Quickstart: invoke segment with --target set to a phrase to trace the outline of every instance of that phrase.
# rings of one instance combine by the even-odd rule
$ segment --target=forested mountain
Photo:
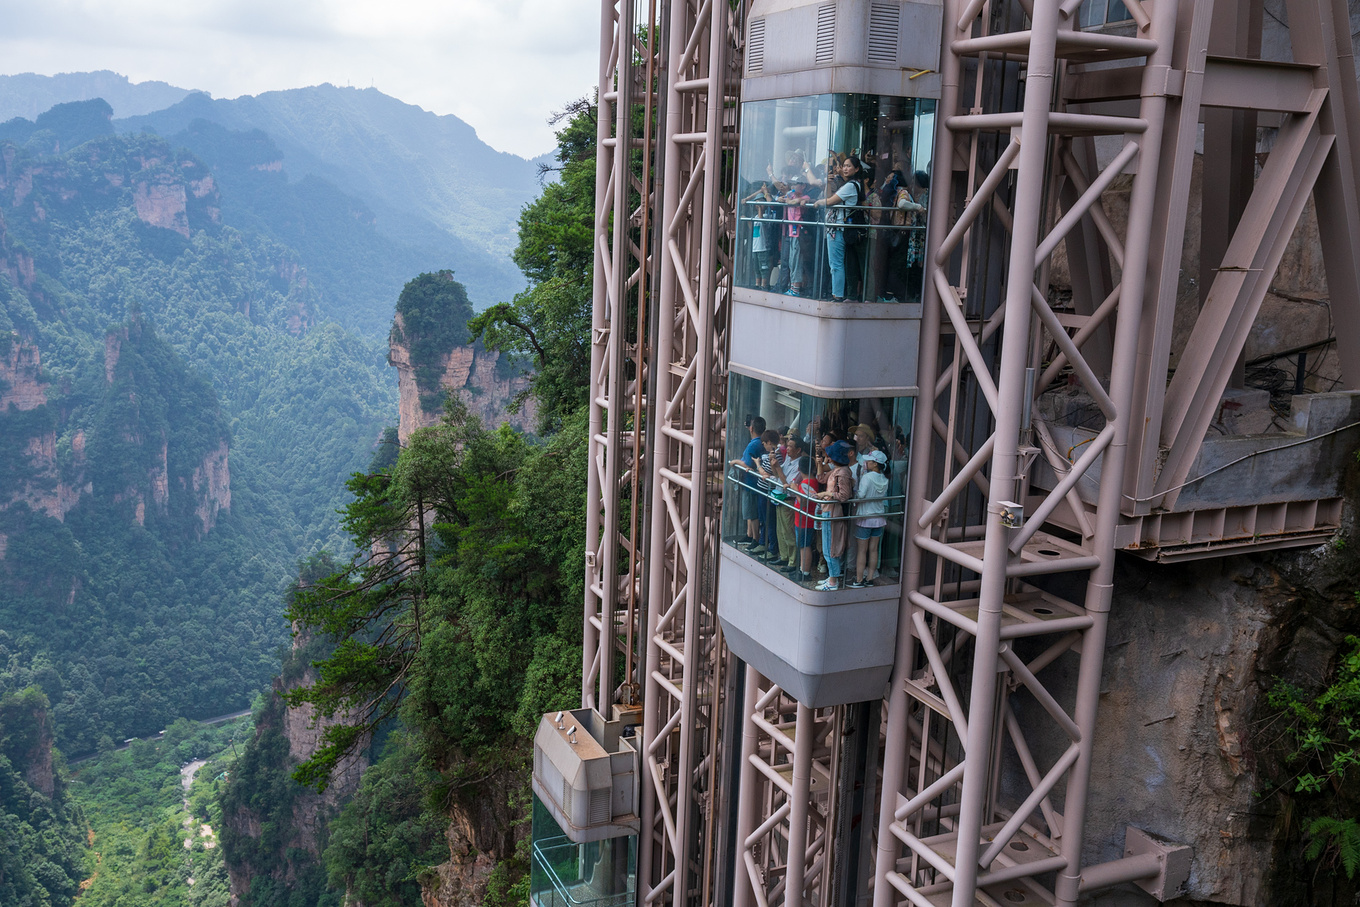
[[[585,394],[588,373],[595,112],[583,102],[558,136],[562,177],[522,212],[515,259],[532,282],[529,291],[472,319],[462,290],[445,274],[422,274],[407,285],[397,303],[399,338],[417,378],[403,384],[403,449],[380,457],[347,484],[352,496],[344,515],[355,555],[346,563],[307,562],[291,592],[288,616],[301,635],[223,798],[224,855],[241,907],[362,903],[369,907],[400,907],[419,901],[431,907],[509,907],[527,901],[527,812],[532,733],[542,713],[570,705],[579,693],[587,437]],[[406,396],[423,396],[438,368],[421,370],[470,336],[490,347],[531,361],[538,438],[483,423],[452,393],[439,423],[426,427],[408,426]],[[349,802],[324,808],[288,780],[349,791],[356,759],[374,759]],[[291,715],[325,715],[310,739],[286,729]]]
[[[91,751],[99,739],[154,732],[179,715],[200,717],[242,706],[270,679],[287,629],[278,616],[278,598],[294,560],[324,545],[343,545],[335,515],[345,477],[367,463],[384,426],[395,417],[395,393],[381,347],[326,320],[327,294],[295,251],[262,234],[222,224],[222,191],[205,162],[153,135],[103,136],[57,153],[62,131],[46,129],[23,145],[0,144],[5,168],[0,186],[0,588],[0,693],[36,683],[50,699],[58,744],[69,752]],[[57,118],[57,124],[84,124],[107,105],[91,100]]]
[[[520,208],[540,192],[535,164],[511,154],[498,152],[479,140],[474,129],[453,115],[439,116],[370,89],[341,88],[328,84],[226,100],[197,93],[162,111],[116,121],[116,128],[125,134],[150,129],[169,138],[193,129],[194,121],[206,121],[241,133],[259,129],[281,150],[281,165],[293,180],[319,179],[360,200],[372,213],[373,222],[381,236],[427,260],[423,267],[403,272],[406,279],[437,264],[456,270],[476,309],[510,297],[525,285],[510,259]],[[393,299],[401,284],[400,279],[389,288]]]
[[[414,890],[466,885],[488,904],[515,902],[524,871],[522,814],[530,732],[537,713],[567,701],[579,684],[581,512],[586,487],[584,389],[588,349],[592,126],[584,107],[564,134],[564,177],[522,213],[514,193],[537,193],[530,163],[458,143],[476,138],[458,122],[440,122],[439,153],[463,161],[454,177],[416,159],[421,135],[402,118],[441,120],[383,96],[318,88],[336,104],[329,126],[282,106],[255,105],[232,121],[204,97],[188,97],[156,131],[116,131],[112,106],[100,99],[72,101],[0,124],[0,703],[40,704],[45,738],[70,755],[109,750],[119,740],[243,706],[275,674],[288,632],[282,594],[299,563],[350,584],[411,507],[433,519],[418,559],[428,566],[394,582],[399,595],[416,583],[423,648],[392,696],[396,711],[356,736],[375,763],[343,809],[339,798],[297,839],[286,838],[287,815],[258,827],[264,842],[225,838],[266,857],[293,839],[312,848],[307,870],[319,891],[358,893],[369,906],[410,903]],[[0,903],[39,907],[61,903],[79,875],[79,814],[62,799],[59,753],[51,793],[34,788],[29,769],[5,753],[29,721],[0,717],[0,852],[13,863],[16,841],[44,860],[45,879],[15,876]],[[398,333],[405,368],[431,372],[427,327],[461,348],[440,353],[439,379],[459,389],[440,424],[411,433],[399,457],[393,443],[397,399],[386,347],[398,288],[413,275],[436,294],[408,298]],[[332,712],[331,667],[305,671],[307,659],[335,651],[343,675],[350,644],[369,645],[381,627],[357,616],[342,631],[295,592],[291,620],[324,646],[303,649],[292,704]],[[258,741],[228,786],[225,803],[269,804],[314,749],[280,754],[266,713]],[[525,292],[464,293],[460,257],[495,249],[524,270],[505,285]],[[497,410],[523,386],[517,361],[533,364],[536,407],[523,411],[539,438],[470,414]],[[134,859],[165,904],[192,903],[186,881],[148,852]],[[447,209],[398,207],[436,196],[482,206],[462,246]],[[287,872],[262,888],[242,875],[249,904],[298,903]],[[360,713],[341,708],[312,732],[344,727]],[[469,323],[475,303],[501,302]],[[379,847],[366,829],[392,829]],[[407,165],[382,171],[384,153]],[[318,131],[309,151],[298,135]],[[496,394],[476,384],[492,375]],[[412,179],[400,192],[383,183]]]
[[[538,165],[550,156],[528,160],[492,149],[466,123],[454,116],[439,116],[371,89],[340,88],[329,84],[223,100],[156,82],[133,83],[112,72],[0,76],[0,121],[20,116],[31,121],[55,104],[101,97],[111,105],[119,133],[156,132],[177,146],[184,145],[217,169],[224,186],[224,222],[260,231],[307,255],[310,273],[329,280],[330,317],[375,337],[387,331],[391,303],[406,279],[422,271],[448,267],[457,272],[476,310],[509,298],[526,285],[510,258],[520,208],[539,194]],[[245,210],[255,219],[242,223]]]

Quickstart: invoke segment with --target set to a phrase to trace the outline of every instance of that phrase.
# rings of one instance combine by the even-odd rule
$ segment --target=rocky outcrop
[[[76,431],[70,439],[71,455],[65,469],[59,459],[58,420],[48,401],[50,385],[43,379],[40,354],[37,348],[12,335],[0,349],[0,432],[18,445],[16,462],[4,463],[8,480],[0,484],[0,512],[18,503],[60,521],[92,489],[84,477],[84,434]],[[0,548],[0,561],[5,557]]]
[[[442,357],[439,385],[442,389],[453,389],[472,412],[488,427],[505,422],[525,431],[533,426],[536,410],[533,398],[525,399],[518,412],[510,413],[511,405],[524,394],[529,385],[527,377],[507,368],[498,352],[485,349],[479,345],[455,347]],[[403,336],[400,313],[395,318],[398,329],[393,331],[389,349],[389,362],[398,372],[399,400],[399,439],[404,446],[414,430],[435,424],[443,414],[442,408],[428,408],[422,400],[409,348],[396,338]]]
[[[309,790],[297,797],[293,804],[291,826],[294,845],[319,858],[321,853],[321,839],[325,824],[347,798],[358,788],[363,773],[370,763],[363,751],[368,747],[362,746],[359,753],[346,757],[337,765],[327,789],[321,793]],[[328,728],[343,721],[344,715],[327,719],[308,704],[299,707],[285,709],[283,717],[283,733],[288,742],[290,756],[296,764],[310,757],[320,748],[323,735]],[[313,685],[320,679],[310,667],[303,677],[290,687]]]
[[[73,162],[61,162],[24,160],[9,146],[0,159],[0,201],[40,222],[47,220],[50,207],[63,206],[93,190],[96,194],[126,197],[142,224],[170,230],[188,238],[193,230],[220,222],[220,191],[214,177],[202,163],[184,153],[175,153],[167,143],[154,136],[141,136],[129,153],[125,140],[91,141]],[[22,260],[8,255],[0,268],[32,282],[32,258],[28,257],[26,270]],[[102,181],[92,186],[89,181],[90,174]],[[88,167],[94,174],[83,172]]]
[[[187,238],[190,234],[187,212],[187,197],[185,183],[162,177],[152,180],[142,180],[135,183],[134,196],[135,209],[140,220],[148,225],[173,230]]]
[[[0,412],[5,412],[12,407],[20,411],[29,411],[47,404],[47,384],[41,377],[40,355],[37,347],[22,342],[15,333],[6,345],[0,345]]]
[[[37,727],[36,739],[25,758],[21,759],[28,784],[48,798],[53,797],[55,790],[55,772],[53,762],[53,749],[55,741],[50,719],[45,709],[35,709],[31,716]]]
[[[199,521],[202,534],[206,535],[215,527],[219,513],[231,510],[231,497],[228,443],[224,439],[215,450],[211,451],[193,472],[190,483],[197,502],[194,512]]]
[[[511,805],[522,798],[529,767],[523,766],[518,769],[503,770],[482,783],[470,798],[454,803],[445,835],[449,853],[449,860],[430,869],[421,879],[423,907],[479,907],[485,900],[488,882],[497,864],[512,857],[519,841],[528,831]]]

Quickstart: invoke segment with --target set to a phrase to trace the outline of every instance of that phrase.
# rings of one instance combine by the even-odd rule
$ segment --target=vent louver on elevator
[[[836,20],[836,7],[833,3],[819,6],[817,13],[815,63],[821,65],[830,63],[834,59]]]
[[[870,7],[869,20],[867,58],[870,64],[893,66],[897,64],[898,41],[901,9],[899,5],[887,3],[873,3]]]
[[[746,51],[747,73],[759,73],[763,70],[765,47],[765,27],[766,21],[763,17],[752,20],[749,30],[749,35]]]
[[[592,825],[609,823],[611,816],[611,791],[607,789],[590,791],[589,810],[589,820]]]

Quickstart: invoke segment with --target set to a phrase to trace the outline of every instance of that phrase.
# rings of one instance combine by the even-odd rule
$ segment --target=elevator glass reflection
[[[798,297],[855,302],[919,302],[922,290],[936,104],[934,100],[859,94],[829,94],[754,102],[743,105],[739,185],[739,232],[735,274],[737,286]]]
[[[897,581],[901,554],[903,497],[906,481],[913,398],[864,397],[849,399],[823,398],[734,373],[730,386],[722,530],[724,542],[746,557],[808,589],[827,591],[892,584]]]

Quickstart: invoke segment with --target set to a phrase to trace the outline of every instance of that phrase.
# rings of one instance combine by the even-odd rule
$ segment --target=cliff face
[[[23,769],[25,779],[29,785],[49,798],[53,797],[55,790],[55,776],[53,764],[53,750],[55,740],[46,708],[34,708],[29,713],[35,729],[32,742],[26,753],[20,754],[19,764]]]
[[[422,880],[422,907],[480,907],[486,896],[488,882],[497,863],[512,858],[520,839],[528,834],[528,828],[514,823],[521,817],[511,804],[523,795],[527,766],[499,772],[483,782],[472,799],[455,803],[450,812],[450,823],[445,834],[449,855],[448,861],[432,868]]]
[[[43,378],[39,350],[15,337],[11,337],[6,347],[0,344],[0,430],[17,449],[8,450],[5,464],[9,481],[0,485],[0,512],[19,502],[60,522],[90,489],[90,483],[85,477],[85,434],[77,429],[70,434],[65,469],[58,456],[58,411],[48,403],[49,384]],[[4,557],[4,544],[0,542],[0,560]]]
[[[316,673],[310,666],[297,677],[275,680],[270,704],[257,721],[256,738],[223,804],[224,850],[233,906],[245,899],[257,879],[274,879],[292,887],[305,877],[316,875],[324,846],[326,825],[342,805],[357,789],[363,772],[368,768],[367,742],[359,747],[360,754],[344,759],[332,775],[330,784],[324,792],[301,787],[287,777],[295,766],[318,751],[325,731],[344,716],[329,719],[317,714],[312,707],[289,708],[281,697],[290,690],[318,682]],[[304,636],[294,638],[292,659],[309,660]]]
[[[1248,361],[1327,340],[1332,335],[1332,320],[1315,206],[1310,196],[1294,230],[1256,318],[1251,327],[1244,352]],[[1195,155],[1189,195],[1192,201],[1187,214],[1169,362],[1174,369],[1185,349],[1200,308],[1205,275],[1201,270],[1202,217],[1199,209],[1204,163],[1202,155]],[[1309,352],[1307,393],[1331,390],[1340,374],[1335,345]],[[1107,215],[1120,236],[1126,231],[1132,176],[1118,176],[1100,198]],[[1065,245],[1060,244],[1054,255],[1050,279],[1053,289],[1061,295],[1072,287]],[[1112,267],[1111,280],[1117,282],[1121,275],[1117,265]]]
[[[528,430],[534,423],[536,408],[533,399],[526,399],[518,412],[509,412],[512,402],[529,387],[527,377],[517,374],[503,362],[499,353],[476,346],[457,346],[441,357],[439,386],[444,389],[454,389],[470,411],[480,417],[484,425],[493,426],[506,422],[521,430]],[[414,430],[435,424],[443,414],[442,407],[429,408],[423,403],[409,347],[398,339],[403,336],[401,315],[395,317],[398,329],[393,331],[389,349],[389,363],[398,370],[399,393],[399,439],[404,446]]]

